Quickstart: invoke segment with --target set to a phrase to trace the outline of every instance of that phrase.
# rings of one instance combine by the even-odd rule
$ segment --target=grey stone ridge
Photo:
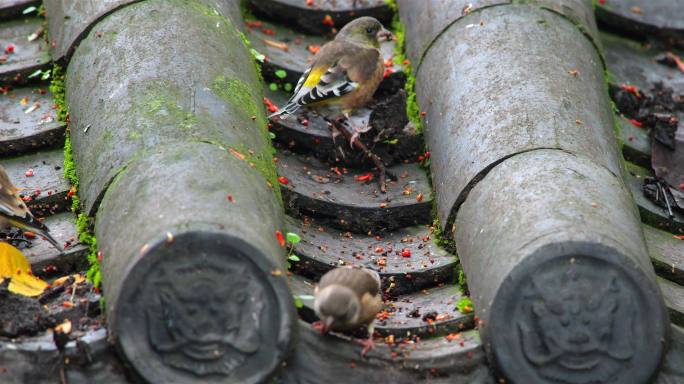
[[[479,318],[484,347],[496,372],[514,382],[567,383],[605,382],[642,383],[653,378],[666,349],[669,327],[668,318],[650,261],[634,203],[622,178],[625,172],[613,129],[613,118],[604,79],[604,65],[590,1],[559,1],[524,4],[480,3],[451,12],[436,12],[445,3],[434,0],[421,5],[400,0],[400,13],[405,21],[411,59],[417,64],[416,89],[419,103],[425,112],[425,138],[432,155],[431,166],[438,215],[446,234],[454,238]],[[627,346],[619,343],[628,335],[633,336]],[[617,327],[617,319],[629,320]]]
[[[66,93],[70,107],[72,150],[79,178],[81,202],[86,213],[97,218],[94,230],[103,256],[102,275],[110,337],[135,377],[150,382],[223,382],[258,383],[268,379],[290,351],[297,323],[292,296],[286,282],[284,253],[274,234],[285,227],[275,172],[262,103],[261,86],[252,55],[246,47],[239,29],[237,1],[212,1],[153,0],[141,2],[52,2],[49,23],[54,26],[55,56],[68,58]],[[62,23],[66,14],[71,22]]]

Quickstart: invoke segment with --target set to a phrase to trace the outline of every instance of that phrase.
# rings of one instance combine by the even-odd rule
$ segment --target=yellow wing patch
[[[304,84],[305,87],[314,87],[319,83],[320,79],[325,73],[328,69],[324,67],[320,67],[318,68],[313,68],[309,74]]]

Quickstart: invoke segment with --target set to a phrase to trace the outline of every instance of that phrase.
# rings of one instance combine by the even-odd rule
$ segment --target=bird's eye
[[[374,32],[374,28],[372,27],[368,27],[366,30],[367,33],[369,34],[373,34]]]

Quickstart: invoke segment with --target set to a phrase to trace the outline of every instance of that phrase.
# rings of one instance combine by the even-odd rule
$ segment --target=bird
[[[303,108],[314,111],[328,121],[333,129],[333,139],[339,131],[349,140],[351,146],[360,149],[374,164],[380,174],[379,180],[381,192],[386,193],[385,179],[388,174],[381,159],[370,151],[358,138],[359,134],[367,131],[372,127],[354,127],[350,116],[353,111],[370,103],[384,76],[384,61],[380,51],[380,44],[393,38],[391,33],[375,18],[366,16],[355,19],[344,26],[337,34],[333,40],[325,43],[314,56],[311,65],[304,71],[287,103],[276,112],[270,115],[269,120],[278,117],[283,120]],[[396,179],[393,175],[389,174],[392,179]]]
[[[320,320],[313,325],[325,334],[331,331],[352,331],[366,325],[368,332],[368,338],[359,342],[363,347],[360,355],[364,355],[374,347],[373,338],[374,325],[373,321],[384,305],[381,294],[381,285],[380,278],[377,272],[366,268],[352,267],[338,267],[325,273],[314,289],[314,310]]]
[[[45,238],[56,248],[63,253],[63,249],[58,241],[53,238],[49,232],[49,229],[35,218],[19,195],[20,190],[13,185],[7,173],[4,168],[0,165],[0,229],[5,229],[13,226],[20,229],[37,233]]]

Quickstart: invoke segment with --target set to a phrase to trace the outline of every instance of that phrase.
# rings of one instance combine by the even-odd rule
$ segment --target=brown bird
[[[391,39],[392,35],[377,19],[370,17],[362,17],[354,20],[343,27],[333,40],[323,45],[313,58],[312,64],[301,76],[288,103],[277,112],[269,116],[283,119],[295,113],[302,107],[313,110],[327,120],[333,128],[333,137],[340,132],[350,141],[350,145],[359,149],[372,160],[379,173],[380,188],[383,194],[386,190],[385,179],[387,173],[381,159],[370,152],[366,146],[358,139],[358,135],[368,131],[370,127],[354,127],[351,118],[352,111],[369,103],[383,78],[384,70],[384,62],[380,50],[380,43]]]
[[[44,237],[56,248],[62,253],[63,249],[59,243],[50,235],[47,227],[33,216],[19,194],[20,190],[15,187],[10,180],[4,168],[0,165],[0,229],[5,229],[13,226],[23,230],[28,230],[36,233]]]
[[[314,310],[321,321],[314,325],[320,328],[323,334],[329,331],[351,331],[366,325],[368,332],[368,338],[359,342],[364,346],[361,353],[363,355],[374,347],[373,338],[374,325],[373,321],[376,315],[383,307],[383,303],[380,289],[381,285],[379,275],[374,271],[364,268],[340,267],[327,272],[321,279],[315,289]]]

